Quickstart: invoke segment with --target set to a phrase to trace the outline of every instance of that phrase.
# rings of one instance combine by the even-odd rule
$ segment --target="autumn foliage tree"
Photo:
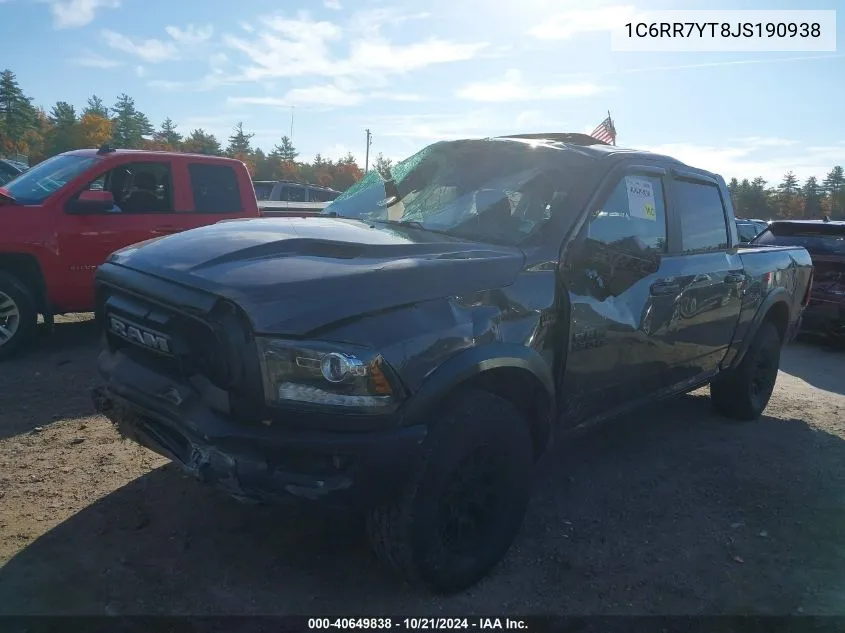
[[[343,191],[363,177],[363,171],[351,154],[333,161],[318,154],[311,162],[300,160],[298,151],[289,137],[283,134],[268,153],[253,146],[254,134],[238,121],[224,148],[216,136],[203,128],[180,131],[177,123],[167,116],[157,130],[128,94],[119,94],[110,108],[99,95],[91,95],[80,111],[71,102],[59,101],[47,111],[34,105],[21,88],[14,73],[8,69],[0,72],[0,155],[28,159],[31,165],[67,149],[100,147],[107,142],[122,148],[141,148],[233,157],[244,162],[254,180],[285,180],[324,185]],[[760,177],[730,181],[729,189],[738,216],[760,218],[817,218],[827,214],[834,218],[845,218],[845,176],[842,166],[834,166],[821,180],[811,176],[802,184],[792,171],[785,174],[781,182],[773,186]],[[378,153],[373,169],[385,177],[389,174],[393,162]]]

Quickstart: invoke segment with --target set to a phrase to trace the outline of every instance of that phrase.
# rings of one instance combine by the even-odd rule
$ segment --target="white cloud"
[[[228,62],[228,56],[224,53],[218,52],[213,54],[209,58],[209,64],[213,72],[214,71],[220,71]]]
[[[253,26],[247,22],[242,20],[239,24],[240,28],[249,33],[251,33],[255,30]]]
[[[487,43],[458,43],[433,37],[423,41],[397,45],[380,36],[379,31],[382,24],[394,24],[428,15],[424,14],[404,15],[393,10],[380,10],[355,14],[346,30],[333,22],[312,20],[306,13],[300,13],[295,17],[273,16],[263,19],[264,29],[258,35],[248,39],[231,36],[223,37],[226,45],[244,54],[251,62],[241,77],[232,80],[262,80],[267,78],[303,76],[350,77],[375,83],[384,82],[385,75],[406,73],[427,66],[470,59],[485,47]],[[346,55],[335,55],[331,49],[345,39],[349,42]]]
[[[786,139],[752,138],[721,145],[701,145],[689,142],[679,142],[637,147],[644,150],[671,156],[688,164],[721,174],[726,180],[734,177],[751,179],[761,176],[772,184],[779,183],[786,172],[791,170],[802,181],[811,176],[822,178],[835,164],[842,164],[842,158],[845,154],[845,140],[822,146],[810,146]]]
[[[557,40],[570,39],[578,34],[594,32],[610,31],[616,25],[631,21],[637,13],[634,5],[610,5],[591,9],[576,9],[564,11],[544,17],[543,21],[530,29],[528,34],[538,39],[545,40]]]
[[[331,10],[341,10],[341,5],[339,0],[324,0],[323,3],[324,7]]]
[[[363,170],[366,156],[365,152],[352,149],[342,143],[337,143],[323,149],[320,154],[323,159],[337,161],[344,158],[350,153],[354,156],[356,162]],[[375,158],[371,146],[370,155],[370,166],[374,163]],[[363,141],[361,145],[366,145]]]
[[[544,84],[532,85],[524,81],[520,70],[512,69],[505,72],[501,80],[474,82],[467,85],[457,91],[456,96],[467,100],[487,102],[505,102],[551,100],[557,100],[592,96],[609,89],[603,86],[590,82],[555,84]]]
[[[452,114],[422,114],[394,115],[378,117],[371,123],[374,135],[404,139],[408,145],[419,149],[422,144],[434,141],[465,138],[484,137],[497,134],[513,133],[513,130],[502,126],[501,120],[493,116],[489,111],[479,110],[460,115]]]
[[[107,45],[117,50],[136,56],[149,63],[157,63],[173,59],[177,56],[178,50],[173,43],[154,39],[149,39],[136,41],[126,36],[110,30],[103,30],[102,35]]]
[[[254,105],[286,108],[305,105],[337,107],[354,106],[359,105],[366,100],[376,99],[411,102],[424,100],[421,96],[413,94],[385,92],[376,92],[366,93],[355,90],[345,82],[341,81],[334,84],[318,85],[288,90],[282,97],[263,96],[257,97],[227,97],[227,103],[231,104]]]
[[[184,29],[175,26],[169,25],[165,27],[165,30],[175,41],[186,44],[198,44],[209,40],[213,35],[214,30],[212,25],[196,26],[190,24]]]
[[[352,106],[360,104],[364,98],[360,93],[343,90],[334,85],[319,85],[302,88],[290,89],[282,98],[270,97],[230,97],[227,102],[233,104],[244,104],[287,107],[302,105]]]
[[[119,67],[123,65],[123,62],[91,53],[87,53],[85,56],[76,58],[70,60],[73,64],[84,67],[106,69]]]
[[[144,77],[146,74],[146,68],[143,66],[139,65],[135,67],[135,74],[139,77]]]
[[[120,6],[120,0],[48,0],[53,17],[53,24],[56,29],[78,28],[87,25],[93,21],[99,9],[113,9]]]
[[[529,128],[542,128],[543,132],[566,129],[568,124],[558,119],[551,117],[546,113],[540,110],[527,110],[519,113],[515,121],[516,127],[523,131]]]

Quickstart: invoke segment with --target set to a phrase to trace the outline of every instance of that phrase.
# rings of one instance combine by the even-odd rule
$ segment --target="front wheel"
[[[519,531],[528,503],[533,465],[532,442],[525,420],[509,402],[488,392],[472,389],[463,389],[451,398],[441,412],[441,418],[431,425],[422,460],[409,486],[392,502],[375,510],[368,519],[368,534],[372,548],[381,562],[409,581],[420,581],[438,593],[452,593],[466,589],[488,574],[505,555]]]
[[[726,417],[738,420],[749,421],[759,418],[769,401],[777,379],[782,342],[777,329],[772,322],[767,321],[762,324],[741,363],[735,368],[716,378],[710,385],[711,400],[717,412]]]
[[[35,333],[37,322],[37,313],[34,300],[31,294],[27,289],[17,278],[5,273],[0,272],[0,359],[9,357],[21,349],[30,342]]]

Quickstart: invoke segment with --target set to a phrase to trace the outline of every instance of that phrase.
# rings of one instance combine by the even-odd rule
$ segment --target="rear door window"
[[[231,166],[205,163],[190,163],[188,167],[194,201],[195,211],[199,213],[224,213],[235,214],[243,211],[242,201],[236,172]]]
[[[687,253],[708,252],[728,249],[728,233],[725,208],[717,185],[685,180],[676,180],[673,184],[675,212],[679,219],[683,252]]]

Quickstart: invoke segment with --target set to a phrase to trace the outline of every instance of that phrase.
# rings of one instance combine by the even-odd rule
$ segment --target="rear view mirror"
[[[78,214],[91,214],[104,213],[112,209],[115,204],[114,198],[111,192],[99,190],[86,190],[81,192],[76,200],[72,200],[67,209],[69,213]]]

